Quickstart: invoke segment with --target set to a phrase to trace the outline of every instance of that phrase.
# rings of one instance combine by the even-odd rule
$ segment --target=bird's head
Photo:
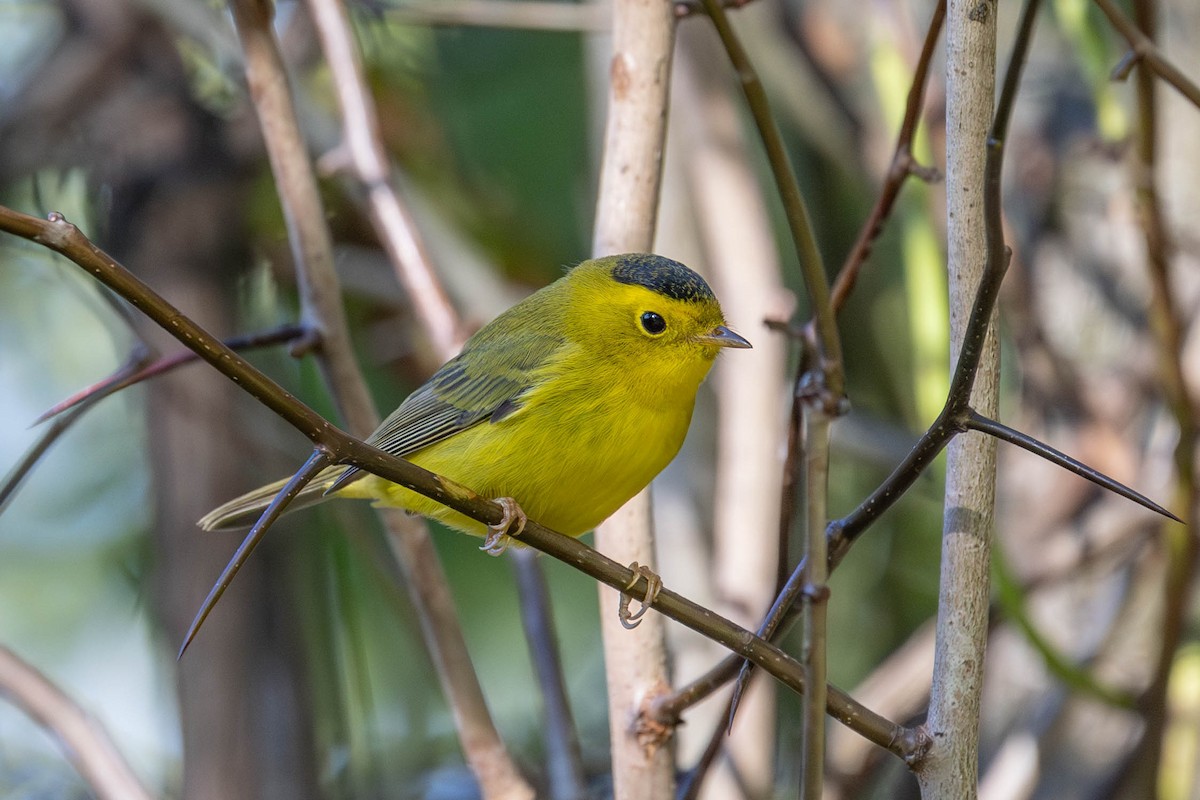
[[[566,282],[572,285],[573,338],[600,346],[614,362],[661,370],[665,379],[675,374],[681,381],[693,377],[698,385],[719,352],[725,348],[749,348],[751,343],[728,328],[715,295],[702,277],[681,263],[654,254],[624,254],[583,262],[567,276]]]

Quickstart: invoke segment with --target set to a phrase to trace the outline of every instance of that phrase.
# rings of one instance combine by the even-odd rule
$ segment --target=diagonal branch
[[[914,72],[894,153],[884,184],[868,217],[861,229],[837,276],[832,290],[831,303],[836,313],[841,310],[853,289],[860,272],[890,216],[901,189],[909,176],[916,176],[929,180],[937,176],[936,170],[920,167],[913,156],[912,147],[924,102],[929,70],[944,21],[946,9],[946,0],[939,0],[932,15]]]
[[[65,399],[44,412],[34,421],[35,425],[61,414],[83,403],[101,399],[128,387],[197,361],[199,356],[190,351],[184,350],[169,356],[163,357],[146,364],[148,359],[135,352],[133,358],[137,358],[143,366],[131,372],[124,366],[101,381],[88,387]],[[302,326],[287,324],[272,330],[228,338],[225,342],[232,350],[247,350],[298,340],[309,334]]]
[[[101,400],[113,393],[120,387],[115,385],[137,373],[148,356],[148,349],[138,346],[127,360],[109,379],[114,385],[97,389],[76,400],[67,414],[54,420],[0,482],[0,513],[2,513],[14,496],[19,486],[36,466],[41,458],[65,431],[88,410]],[[39,422],[49,415],[43,414]]]
[[[415,312],[439,359],[444,362],[454,356],[463,341],[460,320],[434,270],[409,208],[392,184],[392,169],[381,140],[374,102],[366,87],[360,56],[353,39],[346,5],[338,0],[308,0],[313,20],[332,79],[342,118],[342,142],[337,154],[366,190],[371,222],[387,253],[399,280],[411,300]]]
[[[140,781],[116,747],[104,727],[36,669],[6,647],[0,645],[0,695],[6,698],[49,732],[59,744],[67,758],[100,800],[150,800],[152,795]]]
[[[1131,52],[1118,66],[1114,73],[1114,78],[1124,79],[1135,64],[1141,63],[1174,88],[1200,110],[1200,87],[1191,80],[1168,60],[1149,37],[1145,35],[1131,19],[1125,15],[1113,0],[1094,0],[1118,32],[1124,37],[1131,47]]]

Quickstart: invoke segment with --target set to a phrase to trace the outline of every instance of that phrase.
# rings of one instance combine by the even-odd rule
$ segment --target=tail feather
[[[204,530],[225,530],[251,527],[290,478],[266,485],[225,503],[211,511],[196,523]],[[346,469],[338,465],[324,470],[292,500],[285,513],[317,504],[328,498],[326,491]]]

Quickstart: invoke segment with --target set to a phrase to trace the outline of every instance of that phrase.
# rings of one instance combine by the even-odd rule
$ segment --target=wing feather
[[[445,364],[424,384],[407,397],[366,441],[390,454],[403,457],[428,447],[484,421],[498,422],[519,410],[526,395],[538,383],[541,369],[552,360],[565,344],[563,337],[546,331],[554,326],[537,324],[531,320],[512,319],[521,336],[504,335],[511,327],[491,323],[469,340],[460,354]],[[327,491],[333,492],[360,476],[358,469],[348,468]],[[520,304],[505,314],[523,311]]]

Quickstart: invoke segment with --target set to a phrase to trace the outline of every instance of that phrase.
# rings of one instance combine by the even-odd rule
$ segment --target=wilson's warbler
[[[504,502],[507,519],[488,536],[493,544],[520,512],[561,533],[577,536],[593,528],[649,483],[678,453],[690,423],[697,391],[722,347],[749,348],[750,343],[727,327],[718,303],[708,284],[687,266],[654,254],[626,254],[583,262],[560,279],[512,307],[473,335],[460,352],[406,399],[367,440],[370,444]],[[297,497],[292,509],[333,496],[366,499],[424,515],[471,534],[486,535],[489,527],[410,490],[354,468],[335,467],[325,471]],[[240,497],[210,512],[198,523],[207,530],[250,525],[284,484],[283,480]]]

